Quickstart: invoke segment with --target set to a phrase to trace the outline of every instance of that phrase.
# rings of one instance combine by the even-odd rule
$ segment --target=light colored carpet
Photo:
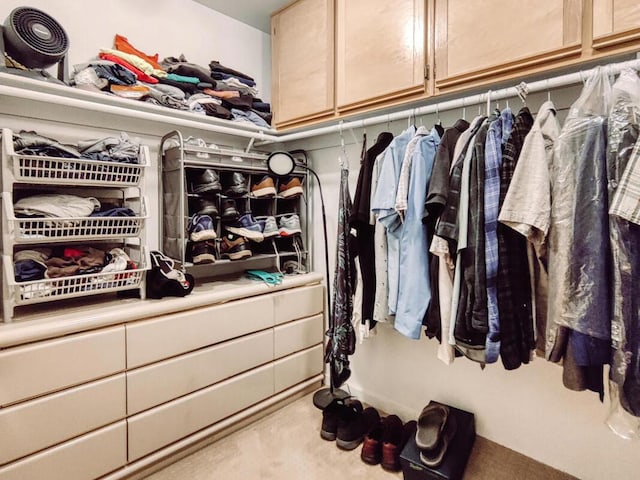
[[[369,466],[360,460],[360,448],[348,452],[338,449],[334,443],[322,440],[319,435],[321,412],[313,406],[311,396],[306,396],[250,425],[149,476],[147,480],[361,480],[402,479],[402,473],[393,474],[385,471],[379,466]],[[463,480],[570,480],[574,478],[481,437],[477,437]]]

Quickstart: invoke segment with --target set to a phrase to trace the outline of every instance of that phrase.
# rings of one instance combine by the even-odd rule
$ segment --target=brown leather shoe
[[[230,259],[231,260],[238,260],[244,258],[251,257],[252,253],[243,237],[228,232],[222,239],[222,242],[220,246],[221,257]]]
[[[273,180],[270,176],[264,175],[261,179],[257,184],[253,184],[251,189],[251,193],[254,197],[258,198],[272,196],[276,196],[276,190],[275,185]]]
[[[383,469],[396,472],[401,470],[400,459],[400,454],[404,446],[403,442],[404,434],[403,423],[399,417],[395,415],[390,415],[384,418],[382,438],[382,452],[381,465]]]
[[[376,465],[380,463],[382,458],[382,446],[383,424],[383,420],[379,420],[376,424],[365,436],[361,452],[361,458],[363,462],[372,465]]]

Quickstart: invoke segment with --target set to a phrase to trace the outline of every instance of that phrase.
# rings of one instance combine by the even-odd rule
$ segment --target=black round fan
[[[4,22],[3,35],[6,53],[13,59],[19,62],[29,69],[43,69],[51,66],[63,59],[69,48],[68,36],[63,28],[57,21],[47,14],[37,9],[29,7],[18,7],[13,10]]]

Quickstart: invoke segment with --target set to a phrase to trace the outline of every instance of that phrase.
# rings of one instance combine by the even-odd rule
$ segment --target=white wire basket
[[[3,192],[2,197],[7,225],[5,231],[17,243],[23,244],[49,242],[65,242],[87,240],[106,240],[120,238],[136,237],[140,235],[145,221],[148,217],[145,197],[140,197],[140,207],[141,211],[137,216],[129,217],[70,217],[16,218],[13,208],[10,192]]]
[[[14,276],[14,267],[10,255],[4,255],[3,260],[5,275],[4,322],[10,322],[13,316],[13,307],[55,301],[83,296],[93,295],[139,288],[144,299],[144,286],[145,272],[151,267],[146,249],[142,248],[140,252],[140,260],[136,260],[137,268],[133,270],[126,270],[115,272],[87,274],[44,279],[24,282],[16,282]]]
[[[32,155],[21,155],[16,153],[13,146],[13,132],[5,127],[2,131],[2,141],[3,155],[10,159],[13,175],[16,182],[65,185],[76,185],[80,183],[84,185],[117,186],[136,186],[140,183],[144,169],[149,165],[149,151],[147,145],[141,145],[137,164],[82,159],[51,157]]]

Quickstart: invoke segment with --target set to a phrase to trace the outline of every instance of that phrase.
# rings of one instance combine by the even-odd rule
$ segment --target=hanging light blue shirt
[[[416,128],[412,126],[393,139],[385,152],[375,194],[371,203],[371,211],[385,228],[387,233],[388,285],[389,314],[393,315],[396,311],[399,275],[400,252],[399,248],[402,229],[402,224],[395,208],[397,189],[402,163],[407,145],[415,134]]]
[[[436,130],[432,129],[430,133],[420,138],[417,143],[411,159],[407,206],[404,221],[402,225],[399,249],[399,275],[398,296],[394,326],[397,331],[406,336],[413,339],[420,339],[422,323],[431,299],[428,236],[427,226],[422,221],[427,190],[437,149],[439,144],[440,138]]]

